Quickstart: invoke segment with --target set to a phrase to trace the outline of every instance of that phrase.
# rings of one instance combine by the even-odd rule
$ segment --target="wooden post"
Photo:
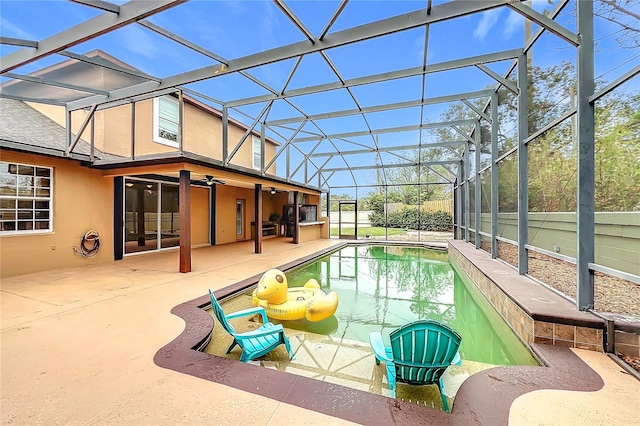
[[[263,210],[262,201],[262,184],[255,184],[255,253],[257,254],[262,253],[262,214]]]
[[[299,222],[299,206],[298,204],[300,199],[298,191],[294,191],[294,204],[293,208],[294,214],[294,222],[293,243],[295,244],[299,244],[299,233],[300,229]]]
[[[180,170],[179,187],[179,199],[180,229],[180,273],[186,273],[191,272],[191,235],[190,212],[191,203],[190,194],[190,170]]]

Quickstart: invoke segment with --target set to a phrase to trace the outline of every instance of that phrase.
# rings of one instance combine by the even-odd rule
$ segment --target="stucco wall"
[[[223,244],[251,238],[251,227],[250,223],[254,220],[254,191],[251,189],[246,189],[224,185],[218,185],[216,191],[216,244]],[[236,236],[235,220],[236,202],[239,198],[245,201],[244,234],[243,238]]]
[[[7,235],[0,234],[0,276],[5,277],[60,268],[86,265],[113,261],[113,179],[103,177],[101,172],[89,169],[74,161],[19,153],[10,151],[0,150],[0,157],[3,161],[53,167],[53,232],[33,234]],[[100,250],[94,258],[87,258],[73,253],[73,246],[78,247],[84,234],[91,229],[98,231],[100,235]]]
[[[209,243],[209,220],[210,190],[206,188],[191,186],[191,242],[192,246],[202,245]]]

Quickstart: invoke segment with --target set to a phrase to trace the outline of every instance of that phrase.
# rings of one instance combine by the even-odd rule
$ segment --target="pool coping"
[[[174,307],[170,312],[186,321],[184,331],[155,354],[154,363],[158,366],[289,404],[361,424],[507,424],[511,403],[519,396],[535,390],[550,389],[581,391],[595,391],[602,388],[604,384],[600,376],[567,347],[533,343],[529,345],[544,365],[539,367],[524,366],[496,367],[473,375],[463,383],[457,393],[451,414],[442,411],[338,385],[220,357],[195,350],[209,340],[214,326],[213,317],[203,309],[211,304],[207,294]],[[256,275],[214,292],[221,300],[257,283],[261,275]],[[291,269],[307,261],[327,254],[348,245],[344,243],[279,266],[283,270]]]

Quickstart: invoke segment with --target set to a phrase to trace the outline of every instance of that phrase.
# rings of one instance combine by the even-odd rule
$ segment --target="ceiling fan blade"
[[[201,179],[201,180],[209,185],[210,185],[214,183],[220,184],[225,186],[226,182],[219,179],[214,178],[212,175],[206,175],[205,178]]]

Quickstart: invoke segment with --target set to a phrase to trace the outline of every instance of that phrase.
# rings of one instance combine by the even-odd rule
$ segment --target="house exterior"
[[[295,242],[328,237],[328,219],[319,217],[320,192],[276,178],[275,161],[278,143],[222,115],[220,111],[182,93],[167,93],[162,95],[108,108],[66,114],[64,106],[0,98],[0,276],[5,277],[66,267],[115,261],[129,255],[180,247],[180,271],[189,273],[191,248],[254,239],[257,253],[261,252],[262,237],[288,238]],[[81,78],[103,79],[107,86],[110,73],[90,74],[91,68],[70,60],[65,71],[65,63],[35,73],[43,77],[55,72],[73,82]],[[225,132],[233,155],[225,165],[222,140]],[[283,214],[294,212],[281,223],[268,222],[272,213]],[[101,52],[94,52],[102,59],[123,67],[127,65]],[[99,248],[94,250],[89,231],[97,231]],[[12,87],[2,86],[3,91],[11,91]]]

